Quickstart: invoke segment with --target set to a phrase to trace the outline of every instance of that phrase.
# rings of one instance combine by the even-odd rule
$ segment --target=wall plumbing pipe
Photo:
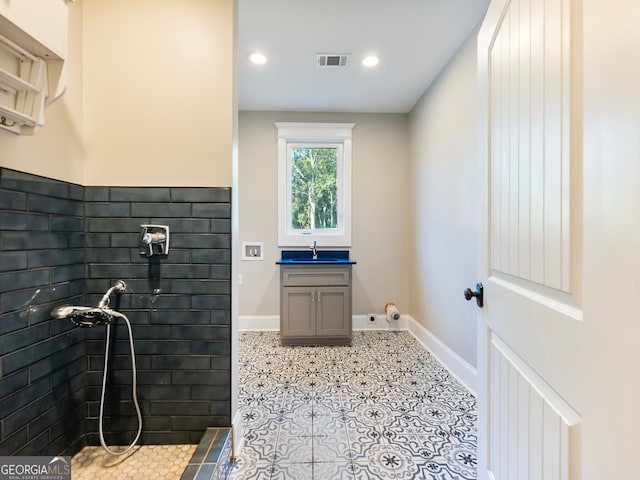
[[[393,302],[387,302],[385,306],[386,319],[389,323],[390,321],[394,320],[396,321],[400,319],[400,314],[395,303]]]

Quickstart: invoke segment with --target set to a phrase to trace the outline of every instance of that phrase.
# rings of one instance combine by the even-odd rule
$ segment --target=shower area
[[[86,446],[100,446],[100,416],[104,361],[108,361],[107,386],[103,409],[103,427],[106,444],[127,446],[135,440],[139,422],[133,397],[129,334],[126,323],[117,317],[111,326],[108,355],[105,359],[105,327],[79,328],[67,319],[71,312],[59,310],[62,305],[97,306],[119,279],[127,286],[112,293],[107,307],[118,311],[130,321],[135,342],[138,399],[144,425],[138,442],[143,445],[197,445],[209,427],[228,427],[231,423],[231,335],[230,331],[231,225],[230,188],[81,186],[0,167],[0,455],[75,455]],[[170,254],[147,256],[140,254],[140,226],[147,224],[169,225],[171,232]]]

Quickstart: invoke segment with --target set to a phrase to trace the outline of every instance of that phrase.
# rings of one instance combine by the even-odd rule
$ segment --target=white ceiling
[[[238,0],[238,101],[240,110],[309,111],[399,113],[408,112],[484,16],[489,0]],[[316,65],[316,53],[351,54],[348,65],[343,68],[319,69]],[[247,53],[258,50],[269,58],[265,65],[252,65],[247,58]],[[373,53],[380,57],[380,64],[370,70],[361,65],[362,58]]]

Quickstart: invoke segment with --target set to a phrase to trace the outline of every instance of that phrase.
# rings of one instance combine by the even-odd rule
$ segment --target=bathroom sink
[[[294,263],[296,263],[304,262],[305,263],[327,263],[345,261],[340,259],[334,258],[315,258],[317,259],[309,258],[294,258],[289,260]]]
[[[313,258],[313,254],[311,250],[283,250],[281,253],[281,259],[276,262],[278,264],[302,264],[306,265],[321,264],[355,264],[356,262],[350,259],[348,250],[317,250],[317,258]]]

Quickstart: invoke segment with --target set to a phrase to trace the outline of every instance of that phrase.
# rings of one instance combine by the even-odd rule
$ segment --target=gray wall
[[[353,122],[352,173],[352,238],[351,257],[357,261],[353,271],[353,315],[365,315],[369,313],[383,313],[386,302],[394,301],[401,310],[408,309],[408,277],[409,259],[406,241],[409,229],[408,196],[408,155],[407,114],[301,113],[288,112],[242,112],[239,116],[239,220],[239,241],[264,241],[264,261],[240,261],[239,271],[243,276],[243,283],[240,287],[240,314],[247,316],[279,315],[279,271],[275,262],[279,257],[277,224],[278,212],[278,189],[277,130],[274,121],[306,122]]]
[[[477,94],[476,33],[475,30],[437,79],[418,102],[409,115],[410,146],[410,182],[411,198],[408,206],[411,210],[409,245],[414,260],[409,271],[412,317],[443,342],[470,365],[476,367],[476,311],[474,305],[465,301],[462,293],[466,287],[474,287],[476,282],[477,214]]]

